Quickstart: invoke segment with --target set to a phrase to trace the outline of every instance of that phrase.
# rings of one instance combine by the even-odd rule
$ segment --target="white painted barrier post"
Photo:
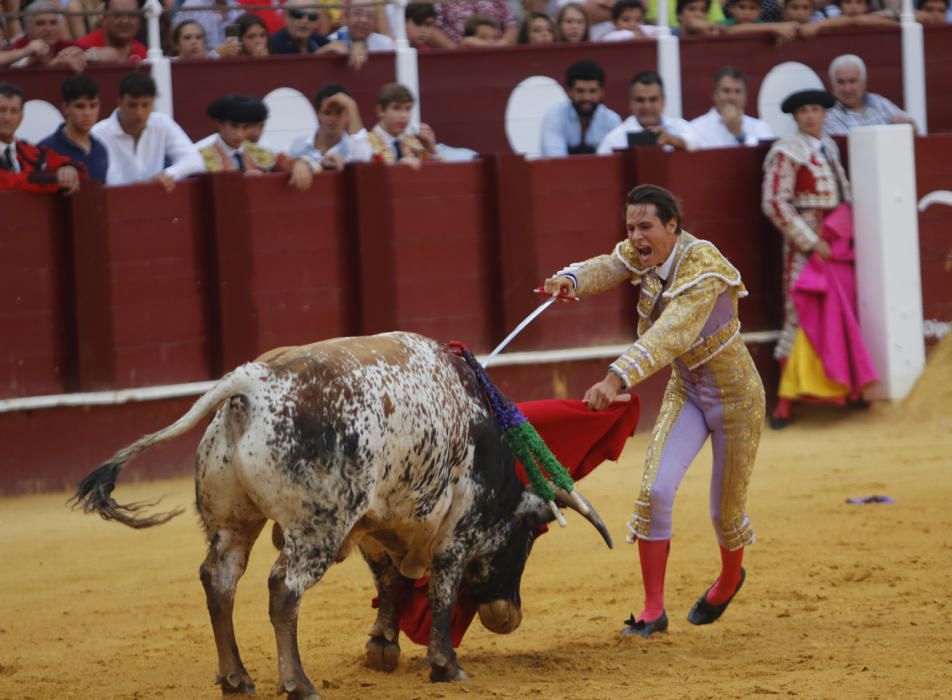
[[[923,27],[915,18],[912,0],[903,0],[901,18],[902,56],[903,91],[904,109],[915,120],[920,134],[924,135],[928,133],[926,98]]]
[[[394,26],[395,40],[396,81],[407,87],[416,98],[411,115],[411,126],[416,127],[421,123],[421,97],[419,87],[419,78],[417,56],[417,50],[411,47],[407,41],[405,11],[409,0],[396,0],[399,14]]]
[[[901,399],[908,394],[924,369],[925,355],[913,131],[910,125],[856,127],[849,130],[849,161],[852,182],[859,320],[864,338],[881,382],[868,393],[868,398]]]
[[[173,110],[173,94],[170,59],[164,55],[161,46],[159,20],[163,8],[159,0],[147,0],[144,10],[147,19],[148,45],[147,59],[150,65],[151,75],[157,86],[157,93],[154,103],[154,110],[166,114],[170,117],[174,117]]]
[[[658,0],[658,11],[657,56],[658,72],[663,82],[665,101],[664,115],[670,118],[682,118],[682,100],[679,43],[678,37],[672,34],[669,25],[669,9],[668,0]]]

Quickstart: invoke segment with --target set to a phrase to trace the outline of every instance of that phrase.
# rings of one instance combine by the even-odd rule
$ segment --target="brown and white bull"
[[[398,595],[408,579],[430,574],[428,593],[433,616],[428,652],[432,681],[465,680],[450,641],[451,613],[462,581],[479,604],[480,619],[487,628],[502,633],[513,631],[521,621],[520,581],[536,527],[553,520],[552,510],[517,479],[513,457],[490,413],[473,373],[463,360],[431,340],[404,332],[368,337],[331,340],[306,346],[276,349],[226,375],[173,424],[126,447],[85,478],[77,488],[76,500],[85,510],[136,528],[160,524],[183,511],[147,516],[137,515],[138,505],[120,505],[111,497],[120,469],[137,454],[188,431],[217,408],[196,455],[196,503],[210,548],[200,570],[219,656],[218,679],[224,693],[254,693],[254,684],[239,656],[233,628],[234,595],[253,545],[268,519],[275,521],[274,540],[281,551],[269,575],[270,617],[276,633],[279,669],[278,689],[293,698],[317,698],[317,693],[301,667],[296,630],[301,595],[336,561],[342,561],[357,545],[373,573],[381,604],[366,647],[366,665],[385,671],[395,670],[398,660]],[[611,547],[610,536],[593,508],[585,515]],[[560,492],[558,502],[572,509],[574,500]]]

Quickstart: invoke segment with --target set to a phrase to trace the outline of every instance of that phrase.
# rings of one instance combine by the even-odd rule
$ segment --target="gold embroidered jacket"
[[[608,290],[626,280],[641,288],[638,303],[638,339],[610,367],[630,388],[678,358],[691,370],[711,360],[732,342],[740,342],[740,325],[737,313],[737,300],[747,294],[738,270],[710,243],[683,231],[678,237],[675,256],[668,279],[664,284],[652,268],[645,269],[639,265],[637,253],[627,239],[617,244],[612,253],[571,265],[556,274],[573,279],[577,296],[587,296]],[[725,292],[730,296],[730,309],[723,319],[711,318],[716,302]]]

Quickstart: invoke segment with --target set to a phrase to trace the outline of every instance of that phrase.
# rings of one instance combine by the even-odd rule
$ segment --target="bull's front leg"
[[[434,557],[428,591],[428,595],[432,613],[432,618],[427,658],[431,666],[430,679],[435,682],[463,681],[469,678],[458,664],[456,654],[452,646],[450,634],[452,613],[455,606],[462,577],[462,565],[458,558],[445,555]]]

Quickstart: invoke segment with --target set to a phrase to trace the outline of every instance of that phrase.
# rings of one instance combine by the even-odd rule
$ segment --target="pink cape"
[[[857,317],[857,303],[854,265],[853,236],[850,205],[843,203],[823,221],[822,237],[830,244],[831,258],[825,261],[818,255],[812,255],[802,269],[791,289],[799,319],[800,325],[821,360],[825,373],[830,380],[849,388],[851,392],[858,392],[878,378],[861,333]]]
[[[628,438],[634,434],[640,414],[638,399],[633,394],[630,401],[616,403],[602,411],[591,411],[582,401],[560,400],[548,400],[519,403],[519,407],[539,433],[555,455],[577,482],[605,460],[617,460]],[[400,604],[399,627],[414,643],[428,645],[432,616],[427,595],[428,577],[414,581],[409,585]],[[458,647],[479,606],[465,588],[461,586],[451,620],[451,640],[453,647]],[[517,473],[523,482],[528,483],[522,466],[517,463]],[[375,597],[372,606],[377,607],[378,601]]]

